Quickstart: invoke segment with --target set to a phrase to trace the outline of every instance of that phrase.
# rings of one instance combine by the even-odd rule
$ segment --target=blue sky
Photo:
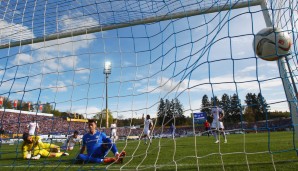
[[[34,102],[41,101],[42,103],[49,102],[61,111],[71,111],[85,114],[90,116],[99,111],[105,109],[105,86],[103,70],[105,61],[110,61],[112,65],[112,73],[109,78],[109,107],[115,117],[141,117],[143,113],[148,113],[155,117],[160,98],[171,99],[177,97],[183,104],[186,115],[200,110],[201,99],[204,94],[221,97],[224,92],[230,95],[238,93],[243,106],[245,97],[248,92],[257,93],[261,92],[268,103],[276,103],[271,105],[271,109],[284,111],[288,109],[276,62],[269,62],[256,58],[252,47],[253,35],[266,26],[259,6],[225,12],[215,13],[161,22],[118,29],[45,42],[0,50],[0,76],[2,83],[0,87],[0,94],[11,99],[21,99]],[[11,21],[4,17],[0,22],[2,28],[1,37],[1,42],[38,37],[42,29],[32,29],[43,23],[43,18],[36,17],[44,11],[35,12],[35,22],[26,22],[21,19]],[[56,29],[60,31],[86,28],[92,26],[102,24],[92,15],[84,15],[85,10],[78,10],[71,13],[61,12],[55,19],[48,17],[46,21],[46,31],[50,32]],[[16,13],[20,14],[24,13],[30,19],[34,18],[30,12],[18,10]],[[55,11],[55,7],[46,11],[48,12]]]

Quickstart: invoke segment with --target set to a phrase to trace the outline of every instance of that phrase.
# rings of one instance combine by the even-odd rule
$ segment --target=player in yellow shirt
[[[44,157],[57,157],[69,155],[68,153],[60,152],[60,147],[56,145],[42,142],[40,137],[38,136],[32,136],[27,133],[24,133],[23,135],[23,139],[24,141],[22,147],[23,155],[23,159],[29,159],[38,160],[41,156]]]

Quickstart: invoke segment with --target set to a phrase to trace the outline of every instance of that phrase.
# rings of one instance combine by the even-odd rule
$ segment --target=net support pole
[[[288,103],[291,115],[294,131],[294,133],[293,144],[298,156],[298,148],[297,150],[298,142],[298,122],[297,103],[297,92],[295,92],[296,84],[293,79],[291,73],[290,75],[291,81],[292,79],[292,85],[291,83],[288,76],[286,66],[287,62],[285,58],[287,57],[284,57],[277,60],[277,64],[279,69],[280,77],[281,77],[285,93]],[[263,14],[266,24],[267,27],[273,27],[273,25],[267,6],[266,0],[262,0],[261,5],[260,3],[262,10]],[[291,66],[288,66],[289,70],[289,74],[291,72],[290,67]]]

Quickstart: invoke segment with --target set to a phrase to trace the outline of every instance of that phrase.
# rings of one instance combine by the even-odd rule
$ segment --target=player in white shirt
[[[110,139],[111,137],[112,142],[115,142],[117,138],[117,120],[114,120],[113,124],[112,122],[110,129],[111,127]]]
[[[79,137],[79,135],[78,131],[74,131],[74,134],[68,137],[66,141],[62,147],[63,150],[67,150],[69,151],[73,150],[76,143],[79,143],[81,147],[81,137]]]
[[[37,134],[37,133],[39,130],[39,126],[37,122],[33,116],[32,120],[27,126],[29,130],[29,135],[33,135]]]
[[[152,141],[152,137],[150,135],[152,130],[153,124],[152,120],[150,119],[150,115],[147,115],[145,120],[144,121],[144,130],[142,138],[146,138],[143,140],[145,140],[145,144],[147,144],[147,139],[149,139],[151,145]]]
[[[218,134],[217,132],[220,131],[218,132],[222,133],[225,140],[224,139],[224,143],[228,143],[227,142],[226,134],[225,134],[223,122],[222,123],[224,116],[224,111],[219,107],[215,106],[211,108],[211,112],[213,119],[211,126],[212,132],[216,140],[215,143],[219,143]]]

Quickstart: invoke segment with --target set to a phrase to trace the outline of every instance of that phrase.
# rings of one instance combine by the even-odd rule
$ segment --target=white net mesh
[[[5,169],[37,167],[43,169],[74,169],[149,170],[258,170],[266,169],[273,170],[297,168],[296,150],[297,136],[296,94],[295,90],[297,69],[297,1],[221,0],[200,1],[196,0],[149,0],[79,1],[75,0],[55,1],[0,1],[0,95],[3,99],[0,112],[0,122],[2,129],[0,155],[0,166]],[[85,119],[92,118],[98,119],[98,127],[109,135],[111,130],[106,129],[106,108],[110,116],[108,127],[114,117],[118,120],[118,149],[127,151],[127,155],[123,164],[100,165],[92,163],[84,165],[74,164],[75,158],[79,151],[79,146],[66,158],[53,159],[43,158],[38,161],[22,160],[21,135],[26,129],[33,115],[41,127],[39,133],[43,140],[59,144],[76,129],[83,135],[88,129]],[[290,34],[293,42],[289,57],[289,68],[283,59],[277,63],[262,60],[255,55],[252,45],[253,40],[257,32],[271,24],[282,29]],[[215,144],[212,135],[208,136],[202,124],[193,123],[193,113],[205,111],[210,116],[209,108],[216,99],[220,101],[226,114],[224,123],[228,138],[228,144],[223,144],[223,137],[219,136],[220,144]],[[149,114],[153,119],[153,143],[146,145],[139,138],[143,131],[143,114]],[[105,61],[111,61],[111,74],[103,74]],[[172,122],[176,128],[176,136],[172,138],[171,129]],[[257,111],[254,106],[262,104]],[[15,107],[13,100],[18,100]],[[270,107],[264,109],[265,104]]]

